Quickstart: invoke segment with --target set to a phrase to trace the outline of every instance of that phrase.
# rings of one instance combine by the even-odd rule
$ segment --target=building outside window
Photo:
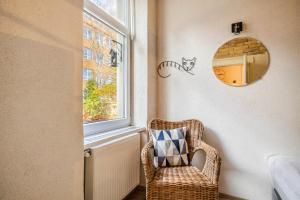
[[[103,63],[103,54],[99,52],[99,53],[96,54],[96,64],[98,65],[102,65]]]
[[[93,39],[89,39],[87,31],[83,31],[83,67],[89,69],[84,71],[83,78],[83,110],[84,132],[87,135],[130,125],[129,100],[129,68],[130,70],[129,56],[130,32],[128,20],[129,12],[129,0],[86,0],[83,13],[83,27],[89,27],[91,31],[91,35],[95,35]],[[111,52],[117,52],[115,60],[119,62],[112,66]],[[102,22],[103,15],[105,18]],[[116,44],[119,44],[118,49]]]
[[[110,37],[108,40],[108,44],[109,48],[112,48],[112,39]]]
[[[83,80],[87,81],[88,80],[92,80],[93,78],[93,71],[90,69],[85,68],[84,70],[83,68]]]
[[[86,60],[92,60],[92,49],[84,47],[83,50],[83,58]]]
[[[83,30],[83,38],[89,40],[93,39],[92,38],[92,32],[90,28],[86,27],[84,27]]]
[[[107,46],[107,36],[104,35],[103,37],[102,44],[105,46]]]
[[[98,33],[100,32],[96,33],[96,40],[98,45],[102,45],[103,43],[103,38],[102,33]]]

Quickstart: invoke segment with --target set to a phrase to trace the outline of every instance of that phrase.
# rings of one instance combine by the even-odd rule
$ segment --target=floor
[[[143,187],[137,187],[134,191],[127,196],[124,200],[143,200],[147,199],[145,197],[145,188]],[[220,198],[220,200],[232,200],[230,199],[224,198]]]
[[[143,200],[147,199],[145,197],[145,188],[143,187],[137,187],[134,191],[129,194],[124,200]]]

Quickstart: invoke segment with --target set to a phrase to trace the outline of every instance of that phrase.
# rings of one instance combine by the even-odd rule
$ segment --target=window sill
[[[84,138],[84,149],[86,149],[103,144],[104,143],[109,142],[116,139],[126,136],[127,136],[133,133],[142,132],[146,130],[147,129],[133,126],[129,126],[129,127],[122,128],[111,131],[108,131],[103,133],[86,136]]]

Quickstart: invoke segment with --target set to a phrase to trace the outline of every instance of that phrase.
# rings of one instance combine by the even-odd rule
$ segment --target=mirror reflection
[[[249,84],[254,82],[262,77],[266,72],[268,68],[269,62],[269,55],[267,50],[265,46],[259,41],[255,39],[247,37],[242,37],[240,38],[236,38],[227,42],[220,47],[217,51],[214,56],[213,65],[213,69],[215,74],[219,80],[226,84],[234,86],[245,86]]]

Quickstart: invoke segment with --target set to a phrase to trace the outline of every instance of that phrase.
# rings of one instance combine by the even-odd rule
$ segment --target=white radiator
[[[85,158],[85,200],[118,200],[122,199],[139,184],[140,154],[140,133],[137,133],[122,137],[98,146],[90,148],[91,157]]]

